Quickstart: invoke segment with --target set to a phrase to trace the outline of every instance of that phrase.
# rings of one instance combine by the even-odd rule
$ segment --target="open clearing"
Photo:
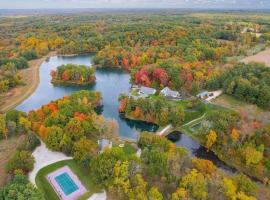
[[[0,141],[0,186],[3,186],[5,183],[6,178],[7,174],[5,170],[5,166],[11,156],[16,152],[16,148],[23,140],[24,136],[19,137],[21,138],[16,137],[12,137],[6,140],[4,139]]]
[[[240,61],[245,63],[247,63],[245,64],[252,62],[264,63],[266,66],[270,66],[270,48],[269,48],[254,55],[246,57]]]
[[[253,104],[251,104],[238,100],[235,98],[231,96],[224,94],[212,101],[213,104],[220,105],[220,106],[231,109],[239,113],[241,117],[242,125],[243,123],[242,130],[240,130],[244,133],[249,134],[251,133],[254,127],[253,126],[257,124],[257,125],[262,126],[268,124],[269,124],[270,115],[270,111],[268,111],[264,110]]]

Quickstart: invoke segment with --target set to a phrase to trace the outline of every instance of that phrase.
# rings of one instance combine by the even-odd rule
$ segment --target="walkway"
[[[41,145],[35,149],[33,153],[31,154],[34,156],[35,160],[34,168],[33,169],[29,174],[29,179],[32,184],[36,185],[35,180],[36,174],[37,176],[38,171],[44,167],[59,161],[72,159],[72,157],[69,157],[62,153],[58,152],[54,152],[48,149],[42,141],[41,144]]]
[[[213,95],[214,96],[211,96],[206,99],[205,100],[209,102],[214,99],[221,95],[223,92],[222,90],[219,90],[211,92]]]
[[[171,127],[172,129],[172,125],[170,124],[168,125],[162,130],[156,133],[157,135],[162,136],[163,136],[163,134],[167,132]]]
[[[204,115],[187,123],[183,125],[182,126],[182,127],[187,126],[191,124],[196,121],[203,119],[205,117],[206,113],[204,113]]]
[[[106,191],[102,192],[104,193],[97,193],[93,194],[90,198],[87,199],[89,200],[106,200],[107,198]]]

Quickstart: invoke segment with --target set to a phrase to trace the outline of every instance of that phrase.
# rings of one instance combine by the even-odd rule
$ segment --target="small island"
[[[96,78],[95,77],[95,69],[93,68],[82,65],[66,64],[68,65],[64,65],[58,66],[56,70],[52,70],[51,72],[51,76],[52,78],[51,83],[54,85],[60,85],[79,86],[83,86],[90,85],[94,83],[95,83]]]

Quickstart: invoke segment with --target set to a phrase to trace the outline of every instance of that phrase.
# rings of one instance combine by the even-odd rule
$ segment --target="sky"
[[[24,9],[47,8],[102,8],[214,8],[233,9],[245,9],[249,8],[256,9],[270,9],[270,0],[0,0],[0,9]]]

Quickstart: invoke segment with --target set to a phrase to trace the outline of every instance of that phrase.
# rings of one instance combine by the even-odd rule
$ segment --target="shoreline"
[[[21,86],[16,87],[12,89],[8,92],[2,95],[1,98],[0,113],[5,113],[10,110],[13,109],[21,103],[31,95],[32,95],[38,86],[40,81],[39,72],[40,67],[45,60],[50,57],[58,55],[57,54],[57,52],[50,52],[49,54],[41,58],[27,62],[29,63],[29,68],[25,69],[19,71],[19,73],[22,77],[22,79],[25,84]]]

